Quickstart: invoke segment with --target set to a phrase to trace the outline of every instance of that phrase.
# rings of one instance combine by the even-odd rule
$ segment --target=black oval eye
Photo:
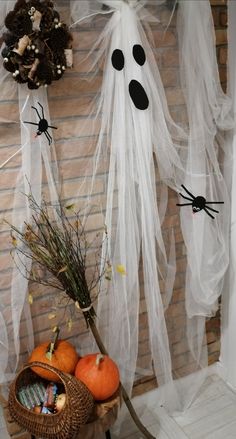
[[[112,54],[111,60],[112,62],[113,67],[117,70],[120,71],[124,68],[124,56],[122,50],[118,49],[115,49]]]
[[[133,46],[133,55],[135,60],[140,66],[144,65],[144,64],[146,60],[146,56],[144,50],[142,46],[138,44],[137,44]]]

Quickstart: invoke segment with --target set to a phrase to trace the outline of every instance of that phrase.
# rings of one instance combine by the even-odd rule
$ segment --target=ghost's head
[[[146,92],[144,88],[140,82],[134,78],[130,80],[128,86],[129,94],[136,108],[140,110],[146,110],[149,105],[149,100]],[[126,64],[125,57],[123,52],[120,48],[114,50],[111,57],[111,61],[113,66],[115,70],[120,71],[126,68]],[[146,57],[145,52],[143,48],[140,44],[134,44],[132,50],[132,54],[129,54],[133,57],[133,62],[140,66],[144,65],[146,61]]]

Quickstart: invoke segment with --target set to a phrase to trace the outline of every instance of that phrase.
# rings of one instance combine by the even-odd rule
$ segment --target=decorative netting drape
[[[135,378],[155,372],[160,390],[160,401],[172,412],[185,408],[191,401],[203,380],[207,364],[207,348],[205,336],[205,319],[216,312],[229,260],[229,189],[224,175],[230,174],[231,155],[224,145],[224,130],[232,128],[231,102],[221,89],[216,57],[213,21],[209,1],[179,1],[177,10],[168,7],[165,1],[108,0],[98,1],[58,2],[57,6],[71,21],[71,30],[74,36],[74,67],[60,82],[42,90],[30,91],[21,85],[17,85],[1,65],[0,87],[1,111],[0,119],[2,132],[0,173],[2,197],[1,205],[2,217],[22,228],[25,220],[29,221],[31,213],[23,193],[27,193],[29,184],[38,202],[45,191],[49,200],[56,202],[59,196],[81,206],[92,207],[95,214],[91,219],[91,233],[105,226],[108,233],[108,252],[111,263],[110,280],[104,279],[96,305],[98,326],[108,350],[119,366],[123,383],[130,394]],[[15,372],[20,353],[30,351],[33,345],[33,328],[27,296],[27,282],[14,265],[6,248],[1,255],[3,275],[0,280],[1,295],[0,322],[0,374],[1,382],[11,379]],[[182,112],[183,116],[175,121],[170,112],[171,93],[177,93],[173,85],[168,91],[168,101],[164,86],[165,78],[159,73],[161,48],[169,33],[176,40],[173,52],[179,53],[178,90],[184,97],[175,113]],[[182,232],[186,248],[187,260],[185,295],[176,306],[173,290],[178,272],[178,239],[174,225],[166,225],[169,212],[168,187],[188,199],[174,197],[172,192],[171,202],[190,205],[176,208],[176,216],[180,214]],[[53,114],[58,124],[55,142],[50,147],[44,135],[32,140],[32,129],[22,122],[32,120],[34,116],[32,109],[39,101],[43,105],[48,121]],[[78,346],[84,353],[92,348],[92,338],[88,335],[78,336]],[[148,335],[145,344],[147,351],[145,362],[140,361],[139,352],[141,334],[145,330]],[[205,200],[203,207],[193,216],[191,204],[200,196]],[[1,21],[15,3],[10,1],[1,1]],[[199,372],[194,382],[175,379],[195,371]],[[185,354],[180,365],[176,355],[176,349]],[[2,222],[1,233],[4,238],[8,232],[6,224]],[[141,309],[146,310],[146,319],[142,328]],[[181,317],[173,311],[181,306],[183,313]],[[176,320],[183,325],[176,330]],[[213,201],[225,204],[206,204]],[[159,48],[154,44],[157,37]]]

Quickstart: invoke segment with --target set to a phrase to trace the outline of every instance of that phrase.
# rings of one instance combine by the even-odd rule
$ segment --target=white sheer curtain
[[[87,20],[96,29],[102,13],[107,18],[96,43],[87,56],[92,55],[91,82],[95,75],[93,67],[102,64],[103,74],[102,86],[93,100],[93,110],[89,116],[76,119],[74,130],[81,137],[91,136],[96,143],[92,170],[85,160],[85,179],[79,178],[78,194],[85,203],[92,202],[97,178],[105,184],[105,197],[95,196],[107,228],[109,240],[108,250],[112,266],[112,281],[104,284],[97,305],[98,325],[110,354],[119,365],[123,382],[130,394],[135,377],[138,348],[140,293],[142,289],[140,278],[140,264],[148,316],[150,360],[143,370],[138,370],[139,375],[152,371],[152,363],[161,390],[158,403],[163,403],[172,413],[188,406],[204,379],[204,372],[192,382],[175,380],[177,367],[173,362],[172,347],[168,332],[166,311],[171,300],[176,270],[174,231],[170,227],[164,238],[162,227],[168,200],[167,185],[182,194],[182,183],[195,196],[203,196],[208,201],[224,201],[223,205],[211,205],[219,211],[212,220],[203,209],[192,218],[191,207],[180,207],[182,230],[187,250],[188,265],[186,280],[186,307],[187,329],[182,336],[189,341],[189,360],[196,371],[207,369],[207,350],[205,338],[205,318],[213,315],[217,308],[217,300],[222,291],[223,278],[229,264],[229,195],[219,164],[220,148],[226,153],[222,137],[217,136],[218,129],[229,129],[233,123],[230,113],[230,101],[221,90],[216,59],[213,23],[209,1],[179,1],[178,16],[181,87],[184,93],[189,121],[184,129],[172,120],[154,52],[149,37],[152,33],[151,24],[159,22],[164,36],[165,25],[170,21],[171,11],[161,9],[165,2],[110,0],[72,0],[71,5],[71,29],[75,30]],[[4,114],[0,121],[4,128],[10,124],[15,137],[21,132],[19,145],[21,159],[10,220],[21,227],[24,221],[30,219],[30,212],[22,192],[27,192],[27,182],[29,181],[37,201],[41,200],[42,172],[44,168],[51,200],[57,200],[58,180],[56,158],[53,145],[49,148],[43,135],[32,142],[30,126],[21,122],[31,120],[34,114],[31,107],[41,103],[49,121],[46,90],[30,92],[19,85],[19,93],[15,84],[1,66],[0,100],[4,102],[14,95],[19,102],[19,113],[11,119]],[[3,382],[14,372],[19,354],[19,324],[23,310],[26,317],[28,332],[26,350],[30,350],[33,344],[30,314],[26,298],[27,282],[12,268],[11,273],[11,316],[8,322],[4,313],[0,314],[0,342],[1,348],[0,377]],[[1,2],[1,20],[5,15],[7,8],[11,9],[13,2]],[[66,128],[60,140],[66,154]],[[0,171],[4,177],[5,159]],[[86,59],[75,59],[81,64]],[[166,16],[165,23],[160,22]]]
[[[223,291],[224,276],[227,271],[229,263],[229,229],[230,205],[228,189],[221,170],[218,159],[221,153],[221,148],[225,153],[225,161],[229,164],[231,156],[230,149],[226,150],[223,136],[217,138],[218,130],[226,130],[233,127],[233,120],[231,112],[231,100],[223,94],[220,83],[215,50],[215,39],[212,16],[209,3],[204,1],[196,2],[190,1],[188,2],[180,2],[179,21],[179,30],[181,54],[181,78],[187,104],[189,123],[189,139],[188,154],[184,184],[195,196],[201,195],[208,201],[224,201],[222,205],[209,204],[220,213],[214,213],[214,220],[209,220],[208,216],[203,212],[197,222],[195,217],[189,215],[185,207],[181,209],[181,221],[183,234],[188,253],[188,263],[186,277],[186,306],[188,318],[188,335],[192,354],[201,364],[203,355],[207,356],[205,336],[205,317],[212,317],[218,308],[218,299]],[[229,167],[227,172],[231,172]]]
[[[155,372],[161,389],[160,400],[172,412],[187,407],[204,380],[207,364],[207,348],[205,334],[205,318],[213,316],[217,309],[218,298],[222,291],[224,277],[229,261],[229,195],[218,161],[220,149],[225,152],[223,137],[217,137],[218,130],[232,129],[231,102],[224,94],[220,85],[215,48],[214,29],[209,1],[180,1],[178,13],[179,48],[181,63],[181,83],[185,98],[188,115],[188,128],[185,132],[171,120],[157,65],[143,27],[150,19],[150,14],[143,11],[144,4],[147,9],[152,3],[146,2],[104,0],[103,4],[110,8],[111,16],[91,52],[94,56],[94,64],[100,59],[104,59],[104,69],[101,93],[97,97],[97,110],[94,127],[101,121],[94,160],[93,179],[100,171],[102,162],[107,164],[106,209],[105,220],[110,238],[109,255],[113,266],[112,281],[107,294],[98,296],[98,323],[110,353],[119,364],[122,378],[129,392],[134,379],[138,339],[139,282],[138,271],[141,255],[143,270],[145,295],[147,303],[150,346]],[[164,304],[168,307],[173,285],[174,265],[173,255],[169,261],[162,236],[161,225],[167,202],[167,194],[159,184],[156,194],[153,152],[156,156],[160,179],[179,192],[183,183],[194,196],[202,196],[208,201],[224,201],[223,205],[210,205],[218,211],[214,219],[208,216],[204,210],[193,218],[190,208],[180,207],[182,230],[187,250],[188,265],[186,280],[186,292],[187,336],[191,355],[190,361],[195,363],[195,371],[202,371],[190,386],[182,381],[173,382],[171,354],[164,313]],[[137,109],[128,91],[132,80],[138,81],[144,88],[149,100],[149,107],[144,110]],[[134,45],[140,45],[144,50],[147,60],[139,66],[134,58]],[[169,289],[161,296],[159,283],[161,278],[169,280]],[[123,264],[128,276],[120,276],[115,269],[118,264]],[[116,70],[113,62],[114,51],[120,56],[121,64]],[[96,20],[93,2],[90,19]],[[89,16],[89,2],[86,2],[86,20]],[[75,25],[83,20],[74,16]],[[74,12],[77,5],[72,1]],[[156,196],[162,203],[156,203]]]
[[[221,351],[220,362],[222,375],[233,388],[236,388],[236,370],[235,366],[236,362],[235,350],[234,348],[236,340],[235,333],[236,290],[235,266],[236,260],[235,246],[236,238],[236,207],[235,203],[236,173],[236,135],[235,126],[231,137],[229,135],[228,142],[230,148],[232,144],[233,151],[232,180],[231,205],[231,217],[230,240],[230,265],[225,286],[225,293],[222,302],[222,324]],[[232,0],[228,1],[228,92],[232,99],[234,115],[236,114],[236,52],[235,48],[236,32],[235,26],[236,14],[236,3]]]
[[[54,202],[58,200],[59,180],[54,144],[49,148],[47,138],[42,136],[35,139],[32,135],[32,128],[24,123],[25,119],[32,122],[35,118],[35,112],[32,106],[38,108],[38,101],[43,106],[46,119],[50,121],[47,95],[47,91],[44,87],[34,91],[29,90],[25,85],[17,85],[13,80],[10,73],[6,72],[1,62],[0,73],[0,103],[10,102],[12,106],[17,99],[19,108],[15,113],[3,114],[0,118],[2,133],[8,132],[8,139],[11,146],[7,159],[0,161],[0,181],[4,182],[8,169],[5,169],[6,165],[10,165],[12,160],[18,159],[20,163],[15,182],[13,202],[1,206],[1,232],[5,232],[4,219],[13,224],[22,231],[26,222],[30,222],[31,216],[27,195],[31,189],[37,202],[41,204],[43,170],[45,172],[49,193],[49,199]],[[3,281],[5,289],[1,292],[3,301],[7,297],[7,305],[4,309],[5,314],[0,312],[0,383],[12,380],[18,365],[20,352],[20,321],[24,320],[25,327],[24,350],[30,353],[34,346],[34,339],[31,315],[27,294],[28,288],[28,282],[14,264],[8,268],[8,280],[6,286]],[[5,32],[4,23],[5,15],[14,7],[15,1],[2,1],[0,7],[1,27],[1,33]],[[18,260],[17,254],[13,251],[13,256],[17,265],[21,268],[23,274],[26,267],[30,269],[30,262],[25,259]],[[1,258],[2,263],[6,255],[2,253]],[[15,149],[15,154],[10,153],[11,149]]]

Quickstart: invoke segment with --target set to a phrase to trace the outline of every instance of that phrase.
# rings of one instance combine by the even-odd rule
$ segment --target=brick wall
[[[81,136],[78,130],[79,123],[83,126],[84,119],[89,113],[91,101],[101,85],[102,77],[102,65],[95,66],[96,74],[90,82],[84,81],[92,61],[90,57],[82,65],[77,62],[88,52],[97,38],[104,23],[104,18],[96,25],[83,25],[79,32],[74,32],[75,66],[71,71],[67,71],[63,80],[49,87],[49,101],[51,118],[54,124],[60,128],[54,133],[61,177],[63,181],[61,197],[67,203],[74,202],[76,193],[85,168],[91,162],[95,144],[94,139],[88,137],[89,131]],[[177,270],[172,301],[166,314],[174,367],[180,377],[192,371],[192,364],[185,337],[185,319],[184,292],[186,261],[186,252],[180,228],[179,210],[176,206],[177,196],[173,191],[169,190],[169,197],[167,213],[163,226],[163,234],[168,242],[168,232],[173,226],[176,240]],[[153,27],[154,42],[155,46],[154,50],[164,85],[168,102],[172,116],[178,122],[183,123],[186,119],[183,97],[180,88],[178,66],[177,40],[175,27],[176,17],[174,16],[170,26],[164,38],[159,26]],[[64,316],[64,309],[62,305],[54,319],[49,319],[49,313],[53,311],[55,292],[39,285],[30,285],[30,290],[34,299],[32,306],[33,324],[36,344],[46,340],[50,337],[52,327],[60,323],[63,337],[68,338],[78,345],[86,332],[86,327],[82,317],[77,313],[73,315],[73,305],[71,307],[73,326],[69,329],[68,318]],[[222,86],[226,89],[226,69],[227,47],[226,35],[227,15],[226,4],[224,0],[212,0],[212,11],[215,23],[217,52]],[[9,292],[9,266],[12,262],[9,253],[10,246],[9,231],[6,226],[0,229],[1,263],[0,292],[2,298],[9,304],[7,299]],[[150,356],[148,339],[146,305],[141,291],[140,308],[140,331],[138,367],[145,367],[149,364]],[[207,322],[207,335],[209,355],[209,365],[218,359],[220,344],[220,316],[218,315]],[[19,158],[8,164],[4,172],[0,175],[1,182],[0,199],[4,205],[11,199],[16,176]],[[3,128],[0,144],[1,163],[9,154],[14,152],[17,147],[9,145],[18,144],[19,140],[16,129],[12,133],[8,126]],[[152,373],[144,379],[138,380],[134,392],[139,393],[152,387],[155,381]],[[8,101],[0,105],[0,114],[9,111],[17,116],[17,101]],[[102,226],[102,217],[97,211],[91,218],[90,229],[94,232]],[[104,177],[102,168],[96,182],[96,191],[99,197],[104,193]],[[22,321],[20,336],[22,357],[26,359],[25,332],[25,322]],[[161,14],[164,19],[167,11],[162,9]],[[142,273],[140,269],[140,281],[142,284]]]

